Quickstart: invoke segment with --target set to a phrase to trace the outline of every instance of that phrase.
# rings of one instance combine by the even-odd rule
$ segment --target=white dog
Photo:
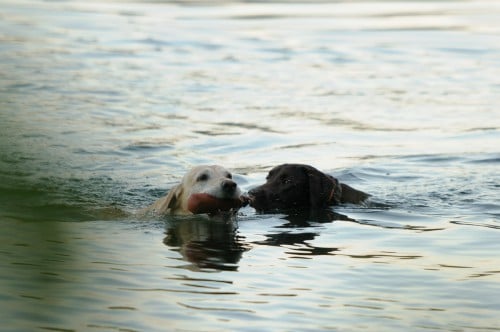
[[[183,177],[182,182],[171,189],[166,196],[162,197],[153,204],[142,211],[143,214],[165,215],[170,214],[180,215],[209,213],[207,214],[215,214],[221,211],[228,211],[232,209],[237,209],[246,203],[245,199],[241,197],[241,192],[236,183],[232,179],[231,173],[221,166],[215,165],[201,165],[192,169]]]

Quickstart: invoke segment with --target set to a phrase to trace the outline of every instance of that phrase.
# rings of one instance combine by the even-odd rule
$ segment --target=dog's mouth
[[[254,208],[259,213],[274,213],[279,211],[286,210],[292,208],[292,209],[298,207],[292,203],[288,204],[281,199],[279,195],[260,192],[255,193],[250,193],[246,198],[246,204]]]
[[[188,200],[188,210],[195,214],[213,214],[224,211],[228,211],[239,208],[248,204],[245,198],[222,198],[216,197],[212,195],[204,193],[191,194]]]
[[[254,200],[254,197],[252,196],[246,195],[244,194],[240,196],[241,206],[244,207],[248,206],[249,205],[251,206]]]
[[[262,197],[258,197],[258,196],[251,193],[247,194],[249,195],[244,196],[243,195],[245,204],[244,206],[248,205],[252,207],[257,209],[261,207],[262,206],[264,201],[263,201]]]

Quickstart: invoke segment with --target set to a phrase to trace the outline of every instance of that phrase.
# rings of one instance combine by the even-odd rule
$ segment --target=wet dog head
[[[219,211],[227,211],[233,208],[238,208],[242,204],[240,198],[241,192],[236,183],[232,179],[231,173],[221,166],[215,165],[202,165],[191,169],[183,178],[180,184],[171,189],[166,199],[167,207],[172,214],[195,213],[193,214],[206,213],[215,213]]]
[[[312,166],[299,164],[284,164],[273,168],[269,173],[266,179],[266,183],[249,191],[250,205],[260,211],[283,210],[306,207],[313,208],[319,208],[340,203],[341,189],[338,180],[321,172]]]

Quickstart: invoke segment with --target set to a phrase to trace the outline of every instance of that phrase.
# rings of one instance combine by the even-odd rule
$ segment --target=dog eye
[[[232,179],[232,174],[231,173],[227,173],[226,177],[229,179]]]
[[[282,184],[286,184],[290,183],[291,179],[286,176],[285,175],[280,177],[280,181]]]
[[[208,180],[209,177],[208,174],[204,173],[198,176],[196,181],[198,181],[199,182]]]

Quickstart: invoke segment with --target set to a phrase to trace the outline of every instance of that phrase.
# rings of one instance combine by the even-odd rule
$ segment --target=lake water
[[[0,6],[0,319],[4,331],[500,331],[500,3],[492,1],[384,2],[286,3],[235,2],[51,1],[3,0]],[[225,165],[245,191],[263,182],[268,169],[283,162],[308,163],[373,196],[366,206],[338,206],[331,210],[353,220],[332,220],[326,216],[258,214],[250,207],[243,208],[232,222],[198,217],[139,220],[132,214],[168,191],[190,167],[204,163]]]

